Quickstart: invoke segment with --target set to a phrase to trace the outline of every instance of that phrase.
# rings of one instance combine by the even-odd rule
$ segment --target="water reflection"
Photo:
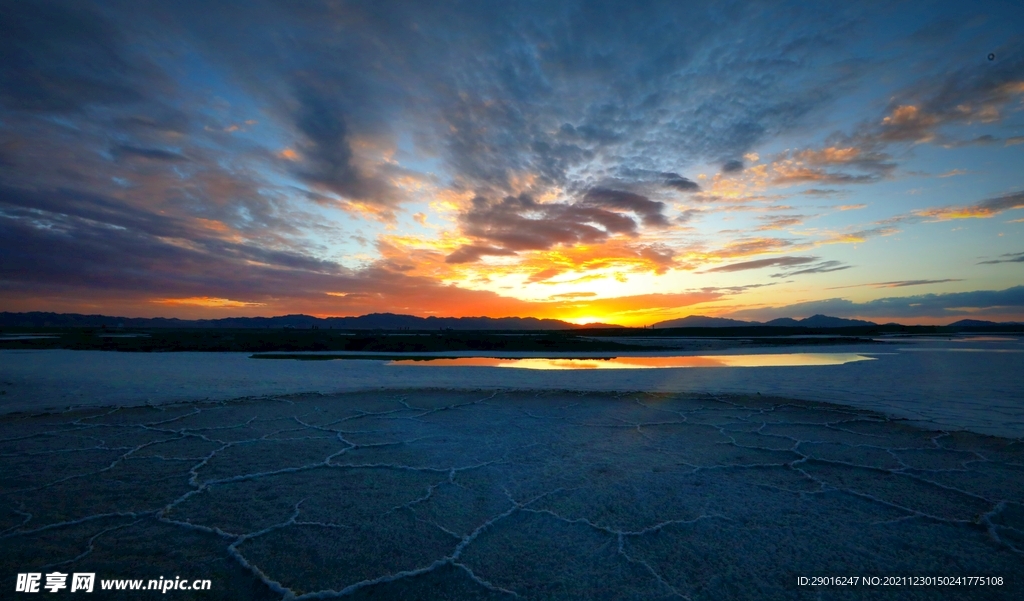
[[[60,337],[56,335],[35,334],[13,335],[8,335],[0,334],[0,341],[19,340],[53,339]]]
[[[954,339],[955,342],[1017,342],[1018,338],[1003,336],[967,336]]]
[[[781,354],[720,355],[696,356],[587,358],[530,358],[510,359],[479,357],[446,358],[390,361],[387,365],[455,366],[500,367],[546,370],[628,369],[711,367],[761,367],[838,365],[858,361],[871,360],[875,358],[853,353],[787,353]]]

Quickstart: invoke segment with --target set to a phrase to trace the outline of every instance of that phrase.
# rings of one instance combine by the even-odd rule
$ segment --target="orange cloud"
[[[988,199],[972,205],[930,209],[916,211],[915,215],[939,221],[943,221],[957,219],[988,218],[1008,210],[1024,208],[1024,191],[999,197]]]
[[[796,158],[805,162],[817,164],[838,164],[850,162],[858,158],[861,154],[861,150],[853,146],[844,148],[832,147],[827,147],[820,150],[813,150],[809,149],[796,153]]]
[[[890,115],[883,118],[881,138],[890,141],[903,141],[926,142],[933,140],[935,136],[933,129],[941,121],[937,116],[926,114],[918,107],[914,105],[902,105],[895,108]]]
[[[266,303],[240,301],[223,298],[207,297],[191,297],[187,298],[176,298],[150,299],[153,303],[176,306],[177,305],[188,305],[207,308],[230,308],[253,307],[261,307],[266,305]]]
[[[743,257],[780,251],[781,250],[788,249],[794,245],[791,241],[779,238],[751,238],[749,239],[737,240],[715,251],[705,254],[703,258],[710,259],[717,259]]]

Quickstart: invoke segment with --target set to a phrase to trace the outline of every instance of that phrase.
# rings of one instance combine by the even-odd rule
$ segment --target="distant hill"
[[[781,327],[802,327],[803,325],[800,321],[795,319],[786,317],[787,318],[778,318],[765,323],[764,325],[767,325]]]
[[[747,327],[762,326],[785,327],[833,328],[869,326],[878,325],[872,322],[860,320],[839,318],[819,314],[800,320],[789,318],[779,318],[764,323],[754,321],[750,322],[723,318],[700,316],[688,316],[684,318],[659,322],[653,325],[654,328],[709,327]]]
[[[803,327],[824,328],[852,327],[865,326],[873,326],[878,325],[873,322],[861,320],[839,318],[819,314],[800,320],[796,320],[798,325]],[[773,322],[769,322],[765,325],[777,325]]]
[[[552,319],[508,317],[504,318],[474,317],[453,318],[449,317],[423,317],[385,313],[378,313],[355,317],[342,317],[320,318],[301,314],[272,317],[233,317],[220,319],[184,320],[173,318],[133,318],[99,315],[63,314],[44,312],[12,313],[3,311],[0,315],[0,327],[42,328],[47,327],[209,328],[295,328],[308,329],[315,326],[324,329],[383,330],[439,330],[443,329],[462,330],[573,330],[597,328],[618,328],[623,326],[604,324],[591,324],[579,325]]]
[[[682,318],[664,321],[656,323],[651,327],[656,328],[708,327],[741,327],[761,325],[759,322],[748,322],[732,319],[692,315]]]
[[[1013,326],[1022,325],[1023,322],[996,322],[981,320],[967,319],[963,319],[948,325],[947,327],[959,328],[966,327],[981,327],[1004,326]]]

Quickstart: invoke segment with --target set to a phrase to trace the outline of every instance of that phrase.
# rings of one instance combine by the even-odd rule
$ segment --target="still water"
[[[700,367],[765,367],[838,365],[859,361],[874,360],[873,357],[852,353],[781,353],[769,354],[641,357],[585,358],[528,358],[512,359],[477,357],[443,358],[424,360],[393,360],[387,365],[419,365],[435,367],[453,366],[498,367],[544,370],[640,369]]]

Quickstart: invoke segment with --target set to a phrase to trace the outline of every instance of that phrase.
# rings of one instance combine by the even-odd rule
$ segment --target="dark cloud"
[[[128,291],[145,295],[214,295],[229,298],[248,298],[270,296],[287,290],[290,295],[313,293],[343,271],[335,265],[297,254],[235,243],[214,238],[200,238],[190,230],[188,243],[174,235],[186,232],[186,224],[155,216],[121,213],[120,223],[132,223],[133,227],[115,226],[83,216],[20,210],[4,206],[5,217],[0,218],[0,252],[8,258],[0,268],[0,279],[11,283],[32,284],[47,288],[75,288],[101,290],[105,293]],[[79,209],[78,214],[90,214]],[[107,212],[106,217],[117,217]]]
[[[666,173],[662,175],[665,177],[664,185],[679,191],[688,192],[695,192],[700,191],[700,186],[691,180],[675,173]]]
[[[813,263],[819,259],[815,257],[801,257],[788,256],[768,259],[763,259],[744,262],[719,267],[708,271],[728,272],[741,271],[771,267],[790,268],[796,266],[807,265],[796,270],[784,271],[770,276],[774,278],[785,278],[800,275],[819,273],[824,273],[848,269],[850,265],[845,265],[838,261],[831,260]]]
[[[903,287],[923,285],[927,285],[950,282],[963,281],[959,279],[941,279],[937,280],[912,280],[894,281],[869,284],[876,287]]]
[[[355,200],[367,200],[385,205],[393,204],[394,194],[386,181],[368,176],[353,164],[353,154],[350,144],[350,133],[345,114],[335,98],[311,85],[298,85],[295,96],[298,103],[298,108],[294,117],[296,126],[306,139],[302,147],[303,164],[295,173],[307,182],[321,186],[345,198]]]
[[[127,145],[117,145],[112,148],[110,152],[115,158],[139,158],[149,160],[175,162],[189,160],[184,156],[177,152],[156,148],[143,148]]]
[[[741,271],[771,267],[786,267],[790,266],[803,265],[817,261],[818,257],[783,256],[778,257],[748,261],[721,266],[707,270],[707,272],[732,272]]]
[[[615,235],[637,236],[639,224],[627,214],[636,214],[644,225],[655,227],[667,226],[667,220],[663,214],[664,204],[633,193],[598,188],[591,190],[577,203],[537,203],[530,195],[509,196],[496,202],[479,196],[474,199],[470,208],[459,217],[463,232],[483,243],[462,246],[446,258],[449,263],[473,262],[486,255],[513,254],[513,251],[544,250],[560,245],[587,244],[601,242]]]
[[[725,173],[734,173],[742,171],[744,169],[744,165],[742,160],[727,160],[722,166],[722,171]]]
[[[586,193],[582,204],[586,206],[611,208],[634,213],[640,217],[643,225],[651,227],[665,227],[669,225],[668,221],[664,214],[665,204],[657,201],[653,201],[646,197],[641,195],[623,191],[600,188],[593,188]]]
[[[673,171],[660,171],[635,167],[627,165],[620,165],[611,170],[615,177],[603,179],[598,187],[614,188],[620,186],[630,189],[641,189],[653,192],[657,192],[662,187],[681,192],[700,192],[700,185],[688,178]]]
[[[1002,212],[1007,210],[1024,208],[1024,192],[1018,192],[987,199],[975,205],[979,210],[986,212],[995,213]]]
[[[301,253],[262,245],[257,242],[242,243],[218,236],[216,231],[202,231],[196,227],[192,219],[165,215],[127,204],[114,198],[68,190],[27,190],[0,186],[0,208],[9,224],[23,235],[34,232],[37,240],[50,239],[54,255],[36,259],[36,264],[54,262],[69,266],[73,264],[61,250],[62,246],[71,247],[85,239],[96,243],[98,248],[75,256],[82,261],[89,255],[99,253],[108,260],[117,263],[118,241],[133,247],[123,250],[136,259],[152,256],[176,257],[179,249],[188,249],[199,256],[216,257],[226,262],[249,261],[284,268],[322,272],[336,270],[336,266]],[[29,261],[11,269],[35,279],[42,277],[46,270],[33,270]],[[46,254],[47,244],[41,242],[31,247],[41,254]],[[147,245],[159,250],[155,255],[140,248]],[[111,266],[110,273],[117,273],[121,266]],[[177,271],[183,265],[174,265],[167,268]],[[109,238],[109,246],[102,246],[103,238]],[[186,262],[194,267],[199,260]]]
[[[743,310],[732,313],[728,317],[763,320],[781,317],[802,317],[818,314],[842,317],[883,318],[944,318],[969,317],[982,310],[993,312],[1004,310],[1017,313],[1024,307],[1024,286],[1017,286],[1003,290],[962,292],[941,294],[931,294],[902,297],[890,297],[859,303],[839,298],[808,302],[772,308]]]
[[[679,224],[686,224],[699,216],[703,211],[696,209],[687,209],[680,212],[675,221]]]
[[[935,280],[924,279],[920,280],[907,280],[883,282],[825,288],[829,290],[869,286],[877,288],[890,288],[916,286],[951,282],[964,281],[960,279],[941,279]]]
[[[145,136],[155,133],[159,134],[182,135],[188,131],[190,121],[189,116],[180,110],[167,107],[160,107],[151,115],[138,114],[115,118],[111,124],[116,128],[137,135]]]
[[[511,250],[489,246],[467,245],[463,245],[446,257],[446,262],[452,264],[475,262],[486,256],[507,256],[514,255],[517,253]]]
[[[952,141],[946,142],[943,146],[950,147],[962,147],[980,145],[988,145],[995,144],[1002,141],[1002,140],[991,135],[985,134],[968,140]]]
[[[759,141],[797,123],[837,95],[858,73],[847,65],[837,72],[818,50],[821,43],[838,44],[857,39],[849,29],[854,17],[812,7],[789,7],[778,12],[788,26],[766,30],[754,13],[740,8],[719,13],[658,0],[629,5],[612,3],[503,5],[458,2],[432,6],[404,2],[283,4],[255,1],[242,12],[229,3],[184,1],[166,4],[14,3],[5,14],[3,87],[10,105],[42,111],[75,110],[88,104],[116,104],[125,110],[111,119],[123,131],[142,136],[187,130],[189,121],[206,117],[189,92],[176,97],[168,82],[196,75],[221,82],[298,138],[303,152],[292,173],[307,183],[359,202],[393,208],[405,198],[384,173],[361,160],[353,144],[368,137],[396,144],[399,130],[409,134],[418,150],[440,158],[448,174],[467,188],[493,197],[522,192],[511,184],[525,172],[536,176],[535,187],[591,188],[602,180],[596,156],[615,166],[665,173],[664,186],[687,193],[700,188],[665,163],[688,163],[741,154]],[[811,86],[792,87],[791,77],[806,78],[809,69],[821,77]],[[728,28],[738,35],[725,41],[718,33]],[[191,56],[188,70],[174,62]],[[134,140],[126,145],[152,147]]]
[[[498,203],[474,202],[474,211],[466,215],[467,231],[471,235],[503,242],[508,247],[519,250],[547,249],[556,244],[565,244],[597,242],[615,234],[636,235],[637,223],[631,218],[621,213],[596,207],[589,203],[562,203],[538,204],[525,194],[517,197],[507,197]]]
[[[1011,263],[1020,263],[1024,262],[1024,252],[1020,253],[1008,253],[1000,255],[1001,258],[979,262],[978,264],[988,264]]]
[[[829,260],[801,269],[775,274],[770,277],[783,278],[800,275],[820,273],[826,273],[848,269],[852,266],[843,264],[839,261]]]
[[[0,32],[0,103],[14,110],[49,112],[77,111],[89,105],[119,105],[141,101],[157,83],[157,73],[137,56],[129,52],[127,41],[120,29],[87,3],[40,0],[32,2],[4,2]]]
[[[987,218],[1009,210],[1024,208],[1024,192],[1017,192],[996,197],[988,198],[973,204],[959,207],[949,207],[921,210],[911,215],[899,217],[905,221],[912,221],[916,218],[931,218],[939,220],[970,218]]]

